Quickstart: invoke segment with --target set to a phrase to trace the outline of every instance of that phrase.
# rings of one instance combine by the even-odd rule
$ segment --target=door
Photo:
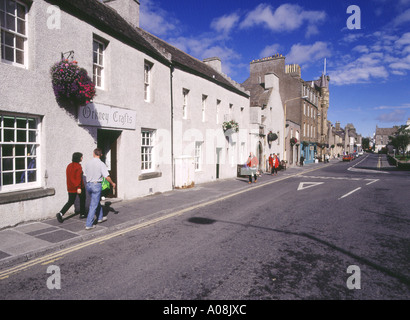
[[[115,198],[118,193],[117,165],[117,156],[118,140],[121,134],[121,131],[112,130],[98,129],[97,136],[97,147],[101,149],[103,154],[101,160],[106,164],[111,178],[116,184],[116,188],[115,193],[111,186],[105,197],[111,198]]]
[[[222,148],[216,148],[216,179],[219,179],[220,161],[220,160]]]

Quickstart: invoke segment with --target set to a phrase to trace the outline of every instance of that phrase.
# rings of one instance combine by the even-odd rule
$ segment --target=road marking
[[[319,185],[323,184],[325,182],[301,182],[298,187],[297,190],[298,191],[306,189]]]
[[[378,181],[380,180],[378,179],[364,179],[366,180],[370,180],[372,181],[366,184],[367,185],[369,185]]]
[[[222,201],[241,194],[247,192],[284,180],[307,173],[321,169],[323,167],[318,167],[294,174],[294,175],[287,176],[264,183],[255,184],[251,187],[245,187],[237,192],[198,204],[172,213],[140,223],[94,239],[86,240],[87,241],[73,246],[29,261],[2,271],[0,271],[0,280],[6,279],[11,275],[27,269],[36,265],[46,263],[53,260],[59,259],[70,253],[74,252],[92,245],[100,243],[136,230],[144,228],[165,220],[182,215],[187,212]]]
[[[355,168],[356,166],[365,160],[370,156],[368,155],[366,155],[366,157],[357,163],[347,169],[348,171],[359,172],[365,172],[380,173],[389,174],[389,173],[384,171],[380,171],[381,166],[380,165],[380,157],[379,155],[377,167],[378,170],[368,169],[361,169]]]
[[[351,167],[347,169],[348,171],[357,172],[376,173],[379,174],[389,174],[389,172],[382,171],[378,170],[368,169],[360,169]]]
[[[339,200],[348,196],[357,191],[361,189],[361,187],[359,187],[350,192],[344,195],[337,200]]]

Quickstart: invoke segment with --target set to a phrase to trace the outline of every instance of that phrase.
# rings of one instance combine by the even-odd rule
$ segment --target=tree
[[[390,144],[394,146],[399,152],[401,151],[403,155],[405,154],[407,147],[410,143],[410,130],[409,128],[408,130],[406,125],[402,125],[397,131],[395,135],[389,137],[390,139]]]
[[[362,141],[362,146],[363,150],[368,150],[370,146],[370,139],[368,138],[363,138]]]

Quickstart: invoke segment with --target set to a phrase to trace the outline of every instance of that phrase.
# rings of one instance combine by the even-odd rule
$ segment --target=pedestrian
[[[270,154],[269,159],[269,171],[272,175],[273,173],[274,168],[273,163],[273,158],[272,154]]]
[[[272,175],[276,174],[276,175],[278,174],[279,160],[276,154],[274,154],[273,164],[274,166],[273,173]]]
[[[87,185],[86,186],[87,191],[91,197],[89,210],[86,222],[86,231],[95,227],[93,223],[96,215],[99,223],[106,221],[108,217],[103,217],[103,210],[100,201],[101,200],[102,182],[104,177],[112,186],[115,190],[116,184],[112,180],[109,175],[107,167],[100,159],[102,155],[102,149],[96,148],[93,152],[93,159],[86,163],[84,170],[84,174],[86,178]]]
[[[302,155],[300,158],[300,166],[303,166],[304,162],[304,158]]]
[[[251,151],[247,162],[247,166],[251,169],[251,172],[249,176],[249,184],[253,183],[252,182],[252,175],[254,176],[254,180],[255,184],[257,181],[257,177],[256,173],[258,166],[258,160],[256,156],[255,157]]]
[[[80,201],[80,218],[86,218],[85,203],[86,199],[84,182],[83,181],[83,172],[82,167],[80,163],[83,159],[83,154],[79,152],[75,152],[72,156],[72,162],[66,166],[66,180],[68,195],[68,200],[61,210],[56,215],[58,222],[63,223],[63,216],[74,203],[78,194]]]

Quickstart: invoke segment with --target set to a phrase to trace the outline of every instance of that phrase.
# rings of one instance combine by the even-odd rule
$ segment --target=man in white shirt
[[[108,170],[106,166],[100,159],[102,153],[101,149],[98,148],[93,151],[93,159],[86,163],[84,170],[84,174],[86,178],[86,189],[90,196],[90,205],[88,214],[86,222],[86,230],[92,229],[96,227],[93,224],[94,218],[97,214],[99,223],[106,221],[107,217],[103,217],[103,212],[102,207],[100,202],[101,196],[102,186],[101,184],[104,177],[110,184],[111,184],[114,190],[116,185],[109,176]]]

